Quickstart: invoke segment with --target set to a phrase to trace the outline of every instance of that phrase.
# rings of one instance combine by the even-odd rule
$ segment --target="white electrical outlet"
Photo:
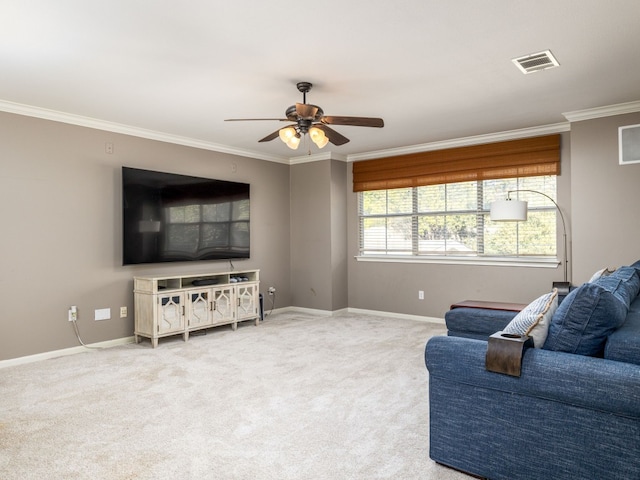
[[[68,321],[72,322],[77,320],[77,307],[75,306],[71,306],[68,311]]]
[[[106,308],[104,309],[96,309],[95,312],[95,316],[94,318],[96,321],[101,320],[107,320],[111,318],[111,315],[110,308]]]
[[[127,306],[124,306],[120,307],[120,318],[126,318],[128,314]]]
[[[424,292],[423,290],[419,290],[418,292],[418,296],[419,300],[424,300]]]

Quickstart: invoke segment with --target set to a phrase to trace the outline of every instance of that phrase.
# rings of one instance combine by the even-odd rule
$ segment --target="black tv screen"
[[[126,167],[122,167],[123,215],[123,265],[150,263],[233,259],[250,258],[250,188],[249,184],[152,171]]]

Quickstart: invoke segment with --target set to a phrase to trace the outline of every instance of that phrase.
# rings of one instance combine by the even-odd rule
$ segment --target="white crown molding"
[[[391,149],[348,155],[347,159],[350,162],[395,156],[460,147],[504,141],[558,133],[570,131],[570,123],[566,122],[560,123],[508,131],[447,140]]]
[[[285,157],[235,148],[224,145],[204,141],[126,125],[68,113],[6,101],[0,99],[0,111],[27,116],[106,131],[191,147],[235,155],[280,163],[289,164],[289,159]]]
[[[298,164],[309,163],[317,161],[330,160],[336,160],[344,162],[348,162],[347,156],[339,154],[330,151],[314,154],[310,154],[305,156],[293,157],[289,158],[290,165],[294,165]]]
[[[569,122],[574,122],[599,118],[624,114],[640,112],[640,101],[633,101],[635,102],[630,102],[607,106],[581,110],[563,113],[563,115]]]
[[[293,157],[288,157],[235,148],[220,144],[141,128],[53,110],[2,100],[0,100],[0,111],[49,120],[143,138],[229,154],[292,165],[330,159],[349,162],[403,155],[415,153],[510,140],[570,131],[572,122],[630,113],[640,112],[640,101],[631,102],[608,106],[563,113],[568,122],[526,128],[441,141],[383,150],[346,155],[329,152]]]
[[[332,152],[321,152],[323,153],[309,154],[304,156],[290,157],[289,160],[289,164],[292,165],[308,163],[325,160],[330,160],[332,156]]]

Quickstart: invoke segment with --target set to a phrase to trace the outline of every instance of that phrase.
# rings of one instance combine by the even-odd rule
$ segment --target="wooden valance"
[[[410,154],[357,162],[353,163],[353,192],[410,187],[480,180],[560,174],[560,134],[521,139],[501,142]]]

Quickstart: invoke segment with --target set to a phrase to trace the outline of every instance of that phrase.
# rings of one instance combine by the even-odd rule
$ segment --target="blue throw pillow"
[[[624,266],[617,269],[611,274],[606,276],[602,276],[592,283],[601,286],[612,293],[629,307],[630,303],[634,300],[640,291],[640,278],[636,269],[632,266]]]
[[[597,356],[602,354],[608,336],[623,324],[628,312],[628,306],[608,290],[597,284],[585,283],[568,294],[556,311],[551,321],[547,338],[543,347],[543,349],[592,356]]]

